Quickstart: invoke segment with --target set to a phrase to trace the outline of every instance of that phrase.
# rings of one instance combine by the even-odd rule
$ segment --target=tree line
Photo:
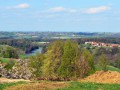
[[[112,38],[108,37],[104,37],[102,38],[85,38],[73,39],[75,40],[79,43],[77,44],[84,44],[85,42],[92,41],[98,42],[109,43],[120,44],[120,38]]]
[[[39,47],[39,46],[35,44],[32,43],[32,41],[25,39],[1,39],[0,42],[1,45],[6,45],[13,46],[13,47],[22,49],[22,50],[26,52],[24,53],[30,53],[32,50],[40,48]]]

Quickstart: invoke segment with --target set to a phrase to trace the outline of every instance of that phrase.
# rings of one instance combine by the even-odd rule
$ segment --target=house
[[[118,44],[111,44],[99,42],[85,42],[85,44],[89,44],[93,46],[102,47],[120,47],[120,45]]]

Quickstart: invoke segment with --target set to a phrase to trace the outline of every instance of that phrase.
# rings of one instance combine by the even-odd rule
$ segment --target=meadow
[[[120,90],[120,85],[118,84],[108,84],[94,83],[88,83],[74,82],[65,82],[64,84],[56,82],[47,82],[47,81],[44,83],[40,83],[42,82],[36,83],[35,82],[31,84],[26,84],[28,83],[22,82],[12,83],[0,84],[0,90],[29,90],[27,89],[32,90]]]

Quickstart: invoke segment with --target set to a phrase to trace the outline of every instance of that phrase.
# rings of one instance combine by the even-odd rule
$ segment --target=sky
[[[40,31],[44,32],[44,31],[63,32],[120,32],[120,0],[0,0],[0,31]]]

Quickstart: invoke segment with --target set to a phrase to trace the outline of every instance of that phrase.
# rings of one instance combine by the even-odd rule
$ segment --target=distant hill
[[[75,38],[79,38],[94,37],[119,37],[120,39],[120,33],[115,33],[101,32],[2,32],[1,30],[0,35],[0,39],[8,39],[13,38],[18,39],[25,38],[29,39],[30,38],[34,38],[49,39],[53,39],[53,37],[58,37],[59,38],[64,37]]]
[[[81,35],[85,37],[119,37],[120,39],[120,33],[113,33],[101,32],[102,33],[96,32],[91,32],[93,33],[85,32],[80,32],[76,33],[78,36],[82,36]]]

